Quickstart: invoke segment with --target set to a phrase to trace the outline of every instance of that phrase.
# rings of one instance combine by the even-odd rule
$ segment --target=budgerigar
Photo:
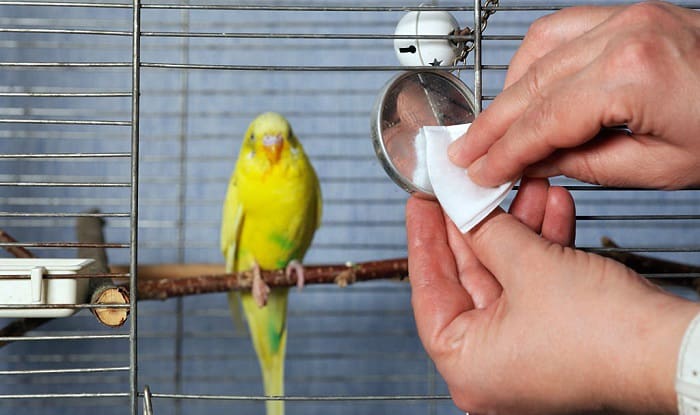
[[[243,140],[236,165],[229,182],[222,214],[221,249],[225,259],[227,273],[253,269],[254,279],[252,292],[239,293],[229,292],[229,304],[235,319],[238,314],[239,300],[242,305],[262,372],[265,395],[279,396],[284,394],[284,364],[287,332],[286,323],[288,288],[269,288],[261,278],[260,270],[284,269],[288,276],[296,271],[298,284],[303,284],[303,269],[300,264],[321,221],[321,192],[316,174],[288,121],[278,113],[259,114],[250,124]],[[267,401],[267,415],[280,415],[284,413],[284,403],[280,401]]]

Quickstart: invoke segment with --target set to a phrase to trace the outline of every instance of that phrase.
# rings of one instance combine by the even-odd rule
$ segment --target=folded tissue
[[[447,150],[450,144],[465,133],[471,124],[461,124],[450,126],[426,126],[421,128],[415,140],[415,146],[417,166],[414,171],[413,178],[414,183],[428,190],[432,190],[445,212],[464,234],[475,226],[501,203],[513,186],[514,182],[506,183],[497,187],[483,187],[474,183],[467,174],[467,170],[455,165],[449,160]]]

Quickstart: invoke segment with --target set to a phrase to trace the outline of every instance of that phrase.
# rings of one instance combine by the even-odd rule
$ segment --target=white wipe
[[[413,173],[412,182],[417,186],[422,189],[429,191],[430,193],[434,193],[429,177],[426,156],[426,143],[422,128],[415,137],[414,144],[416,163],[415,168]]]
[[[507,183],[497,187],[489,188],[480,186],[471,181],[467,174],[467,170],[452,164],[448,157],[447,151],[449,144],[464,134],[471,124],[462,124],[447,127],[437,126],[426,126],[421,128],[419,134],[426,146],[425,159],[427,163],[428,176],[434,193],[446,213],[463,233],[467,232],[483,219],[501,203],[513,186],[514,182]]]

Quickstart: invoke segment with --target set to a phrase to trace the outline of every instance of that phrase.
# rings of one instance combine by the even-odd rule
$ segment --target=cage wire
[[[403,206],[407,196],[386,177],[373,153],[369,137],[370,110],[378,90],[399,68],[392,49],[394,27],[406,10],[419,8],[419,3],[404,1],[275,1],[121,2],[0,0],[0,227],[20,242],[2,242],[3,247],[22,246],[46,258],[76,256],[75,220],[81,216],[104,218],[106,244],[110,264],[138,264],[223,262],[218,248],[220,209],[246,124],[259,112],[278,111],[289,119],[320,176],[325,216],[304,262],[311,264],[353,262],[406,256]],[[247,333],[233,328],[224,293],[132,304],[128,323],[119,329],[103,328],[88,311],[50,321],[13,341],[0,349],[0,413],[139,414],[145,386],[149,384],[153,413],[261,413],[264,409],[260,374]],[[288,414],[401,412],[411,414],[459,413],[447,397],[447,390],[417,339],[405,281],[362,282],[349,287],[311,286],[290,295],[286,376]],[[573,191],[577,206],[577,246],[599,249],[601,236],[609,236],[628,251],[699,265],[700,194],[695,190],[671,192],[611,189],[556,178]],[[535,18],[572,4],[503,0],[459,75],[488,104],[501,88],[509,60]],[[450,10],[462,26],[473,27],[478,1],[431,1],[420,7]],[[113,275],[133,281],[133,273]],[[101,213],[84,213],[96,207]],[[682,4],[698,8],[699,2]]]

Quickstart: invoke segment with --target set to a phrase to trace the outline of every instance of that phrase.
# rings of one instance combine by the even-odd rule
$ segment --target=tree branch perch
[[[248,290],[252,285],[252,273],[247,272],[225,274],[223,265],[211,264],[164,264],[139,266],[137,271],[139,281],[138,286],[139,300],[162,300],[173,297],[240,290]],[[408,266],[406,257],[344,265],[318,265],[305,267],[305,284],[337,283],[341,287],[355,282],[381,279],[404,278],[408,277]],[[599,254],[620,262],[641,274],[700,274],[700,267],[624,252],[603,252]],[[296,285],[296,278],[287,278],[282,270],[262,271],[262,277],[269,286],[288,287]],[[700,278],[650,278],[653,282],[692,287],[700,294]],[[614,248],[618,246],[607,237],[602,237],[602,243],[604,247]],[[126,272],[129,268],[125,266],[112,267],[111,272]]]
[[[149,266],[143,269],[143,274],[139,266],[138,300],[166,299],[172,297],[239,290],[250,290],[253,279],[252,273],[248,271],[236,273],[219,273],[203,275],[195,275],[198,270],[218,270],[223,271],[223,267],[206,264],[183,266],[172,264],[168,264],[161,266]],[[342,287],[356,282],[380,279],[403,278],[407,276],[408,272],[407,262],[405,258],[341,265],[320,265],[304,267],[305,284],[314,284],[335,283]],[[284,287],[296,286],[296,276],[290,278],[286,277],[283,269],[273,271],[262,271],[262,277],[269,286]],[[161,271],[172,270],[179,267],[178,275],[174,277]],[[112,271],[119,271],[123,268],[113,268]],[[186,275],[185,270],[195,274]]]

